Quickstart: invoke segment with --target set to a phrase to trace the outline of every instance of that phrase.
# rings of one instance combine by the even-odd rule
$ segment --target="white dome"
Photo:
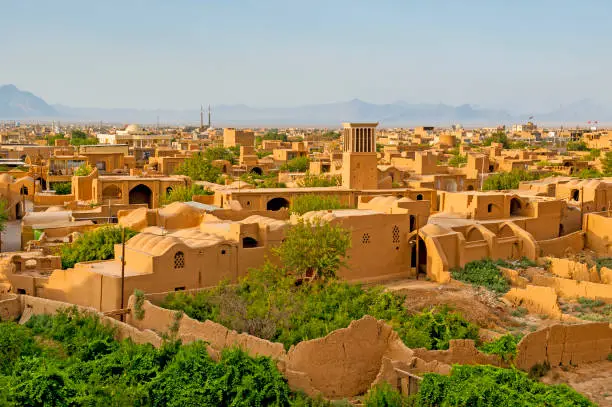
[[[141,131],[141,129],[139,125],[135,124],[131,124],[127,126],[125,130],[128,133],[137,133]]]

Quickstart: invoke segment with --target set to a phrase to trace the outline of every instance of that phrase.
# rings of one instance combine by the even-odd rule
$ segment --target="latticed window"
[[[364,233],[362,237],[362,243],[365,244],[370,243],[370,234],[368,233]]]
[[[392,230],[392,242],[395,243],[400,243],[400,230],[398,226],[396,225],[395,224]]]
[[[176,253],[174,257],[174,269],[183,269],[185,264],[184,252],[180,251]]]

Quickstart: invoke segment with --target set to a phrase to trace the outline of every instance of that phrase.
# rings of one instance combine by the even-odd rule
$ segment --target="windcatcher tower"
[[[377,189],[378,185],[376,144],[376,135],[375,133],[378,123],[343,123],[343,150],[342,185],[346,188],[362,190]]]

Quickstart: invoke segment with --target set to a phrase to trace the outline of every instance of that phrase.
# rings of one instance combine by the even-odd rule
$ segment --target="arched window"
[[[185,261],[184,254],[182,251],[178,251],[174,256],[174,269],[183,269],[185,265]]]
[[[487,206],[487,210],[489,214],[490,213],[493,211],[493,204],[489,203]]]
[[[242,243],[243,241],[243,248],[253,248],[257,247],[257,240],[251,237],[244,237]]]
[[[423,195],[421,194],[419,194],[416,196],[416,200],[423,200]]]

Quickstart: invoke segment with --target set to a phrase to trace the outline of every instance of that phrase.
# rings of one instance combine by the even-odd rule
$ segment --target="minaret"
[[[203,130],[204,126],[203,125],[204,113],[203,109],[203,105],[201,105],[200,118],[200,130]]]
[[[211,126],[211,108],[209,103],[208,108],[208,127],[210,130]]]

